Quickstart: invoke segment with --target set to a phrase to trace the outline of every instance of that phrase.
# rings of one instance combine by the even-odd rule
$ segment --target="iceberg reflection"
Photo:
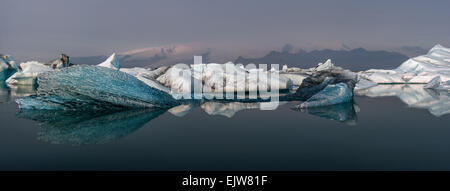
[[[360,111],[357,105],[352,102],[346,102],[348,103],[344,103],[326,106],[321,107],[301,108],[291,108],[294,110],[299,111],[325,119],[339,121],[339,122],[343,122],[349,125],[356,125],[357,121],[357,116],[356,112]]]
[[[355,94],[359,96],[378,97],[395,96],[397,97],[410,107],[414,108],[418,108],[427,109],[433,115],[438,117],[450,113],[450,93],[447,91],[442,91],[430,89],[424,89],[424,84],[398,84],[394,85],[379,85],[366,89],[355,91]]]
[[[3,103],[11,101],[15,98],[20,98],[36,94],[36,87],[32,85],[8,85],[5,83],[1,83],[0,81],[0,103]]]
[[[55,144],[70,144],[74,145],[99,144],[110,142],[125,137],[141,127],[148,122],[165,112],[167,110],[151,110],[147,109],[141,110],[113,111],[107,111],[103,112],[95,111],[90,112],[88,111],[79,112],[75,111],[65,111],[61,110],[57,111],[49,110],[33,110],[21,109],[17,114],[18,117],[29,119],[39,122],[38,139],[47,142]]]

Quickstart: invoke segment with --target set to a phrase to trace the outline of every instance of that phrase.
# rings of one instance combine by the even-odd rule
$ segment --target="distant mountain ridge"
[[[397,52],[383,51],[370,51],[362,48],[358,48],[349,50],[333,50],[329,49],[308,51],[300,50],[296,52],[292,53],[292,47],[285,46],[281,51],[271,51],[267,54],[258,58],[248,58],[241,56],[234,60],[235,63],[250,64],[248,63],[263,64],[280,64],[280,67],[285,64],[291,67],[307,68],[316,66],[318,62],[323,62],[331,58],[336,65],[356,71],[374,68],[387,69],[391,69],[395,68],[408,59],[408,56]],[[124,67],[156,67],[164,65],[171,65],[179,63],[193,64],[193,55],[199,55],[203,56],[203,62],[207,63],[211,62],[220,63],[224,62],[224,59],[218,60],[217,57],[211,56],[211,49],[204,47],[183,45],[162,47],[138,49],[117,54],[119,60]],[[71,61],[76,64],[86,64],[93,65],[103,62],[109,55],[102,56],[78,57],[71,57]],[[225,61],[233,61],[233,59],[229,59]],[[218,51],[215,52],[217,56]]]
[[[408,57],[399,53],[380,50],[381,51],[370,51],[363,48],[357,48],[350,50],[333,50],[329,49],[319,50],[315,50],[308,52],[303,50],[293,53],[285,51],[280,52],[278,51],[272,51],[263,57],[257,58],[250,58],[238,57],[235,61],[235,63],[250,64],[248,63],[261,64],[278,64],[282,65],[286,64],[290,67],[308,68],[316,66],[320,62],[324,62],[328,59],[332,59],[333,63],[344,68],[359,71],[375,68],[386,69],[391,69],[395,68],[408,59]]]

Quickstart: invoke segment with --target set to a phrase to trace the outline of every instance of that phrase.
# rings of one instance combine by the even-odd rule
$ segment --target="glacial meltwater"
[[[92,112],[20,110],[14,99],[33,94],[33,88],[27,86],[12,88],[4,86],[0,89],[0,170],[450,170],[450,104],[449,93],[423,89],[423,85],[380,85],[355,94],[354,102],[318,108],[300,109],[294,107],[301,102],[281,102],[276,110],[261,110],[261,103],[222,102],[216,101],[186,104],[166,110],[134,110],[103,112]]]

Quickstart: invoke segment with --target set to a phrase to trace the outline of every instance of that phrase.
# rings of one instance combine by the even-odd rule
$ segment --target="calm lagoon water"
[[[115,113],[66,113],[27,111],[20,111],[13,99],[30,93],[26,87],[18,89],[3,88],[0,92],[0,170],[450,170],[450,115],[440,109],[439,118],[429,107],[407,104],[404,97],[381,97],[373,98],[362,96],[355,96],[355,103],[320,110],[300,111],[291,108],[299,102],[288,102],[281,105],[275,110],[259,110],[257,104],[227,103],[210,103],[200,106],[194,105],[190,111],[180,109],[152,111],[147,110],[127,111]],[[437,98],[433,104],[444,107],[449,104],[448,99]]]

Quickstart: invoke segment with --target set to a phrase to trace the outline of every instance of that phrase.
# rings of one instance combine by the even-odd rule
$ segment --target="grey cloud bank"
[[[0,33],[0,52],[14,55],[17,60],[30,59],[50,59],[61,51],[74,56],[94,56],[146,47],[175,43],[202,42],[211,47],[220,46],[238,50],[245,47],[256,47],[278,48],[287,43],[307,48],[333,48],[340,47],[344,44],[351,46],[361,46],[366,48],[383,49],[405,46],[419,46],[427,49],[437,43],[449,46],[450,42],[450,25],[446,24],[450,16],[448,9],[450,5],[449,1],[340,1],[177,1],[119,1],[115,0],[75,1],[39,0],[34,1],[16,0],[2,0],[1,4],[0,21],[3,27]]]

